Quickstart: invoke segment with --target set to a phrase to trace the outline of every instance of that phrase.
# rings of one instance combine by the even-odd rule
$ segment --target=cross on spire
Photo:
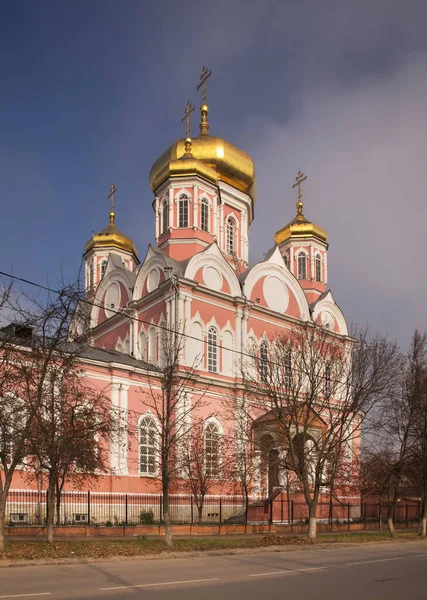
[[[306,174],[305,176],[301,171],[298,171],[295,182],[292,187],[293,189],[296,187],[298,188],[297,192],[297,196],[298,200],[296,204],[297,210],[298,215],[302,215],[303,206],[302,197],[301,185],[307,178]]]
[[[190,117],[191,113],[195,110],[195,106],[189,101],[188,100],[185,109],[185,115],[182,119],[181,121],[183,124],[185,120],[186,130],[186,138],[189,139],[190,137],[191,130],[190,129]]]
[[[202,72],[200,76],[200,82],[198,86],[197,87],[197,92],[201,87],[202,91],[202,104],[206,104],[206,82],[208,78],[212,75],[212,71],[208,70],[204,65],[202,68]]]
[[[113,182],[110,187],[110,193],[108,197],[110,201],[110,212],[109,216],[111,225],[115,223],[114,198],[114,196],[117,189]]]

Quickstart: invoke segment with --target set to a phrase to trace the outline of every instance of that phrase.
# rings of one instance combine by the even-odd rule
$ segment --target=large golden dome
[[[87,252],[93,248],[112,247],[132,253],[138,261],[138,253],[132,239],[126,236],[119,230],[115,224],[115,214],[112,210],[110,213],[110,224],[101,231],[93,235],[88,241],[85,246],[85,252]]]
[[[191,152],[192,156],[212,169],[216,172],[216,180],[225,182],[250,196],[255,201],[256,190],[255,183],[255,167],[254,163],[249,155],[232,144],[221,138],[202,133],[198,137],[192,139]],[[167,179],[171,176],[184,176],[188,174],[188,168],[180,174],[176,161],[185,154],[185,139],[180,139],[173,143],[154,163],[150,172],[150,185],[153,192]],[[202,109],[206,108],[206,114],[208,108],[203,105]]]

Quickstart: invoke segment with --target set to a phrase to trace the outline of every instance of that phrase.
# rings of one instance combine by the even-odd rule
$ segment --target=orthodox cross
[[[297,208],[298,214],[302,214],[303,205],[302,200],[301,184],[307,179],[307,176],[305,175],[300,171],[299,170],[294,184],[292,187],[293,189],[296,187],[298,188],[297,195],[298,200],[297,203]]]
[[[114,223],[115,218],[114,207],[114,196],[117,189],[113,182],[110,187],[110,193],[108,197],[110,201],[111,204],[110,209],[110,222]]]
[[[190,114],[195,110],[195,106],[189,101],[188,100],[185,109],[185,115],[182,119],[181,121],[182,123],[186,122],[186,138],[190,138]]]
[[[198,86],[197,87],[197,92],[201,87],[202,89],[202,104],[206,104],[206,82],[208,78],[212,75],[212,71],[210,71],[204,66],[203,65],[202,72],[200,78],[200,82]]]

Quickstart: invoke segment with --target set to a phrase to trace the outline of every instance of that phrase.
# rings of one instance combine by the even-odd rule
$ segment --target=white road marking
[[[422,557],[427,557],[427,554],[422,554],[420,555],[416,555],[415,558]]]
[[[273,572],[269,572],[254,574],[250,574],[249,577],[254,577],[272,575],[303,572],[307,571],[322,570],[329,568],[325,566],[326,567],[317,567],[307,568],[288,570],[277,571]]]
[[[175,585],[195,583],[205,582],[212,581],[216,581],[220,578],[211,578],[207,579],[201,579],[180,581],[166,582],[151,583],[147,584],[143,584],[124,586],[112,587],[104,588],[100,588],[101,591],[118,590],[125,589],[150,587],[159,586]]]
[[[27,594],[9,595],[4,595],[0,596],[0,599],[19,598],[34,597],[39,596],[43,596],[50,595],[52,594],[48,592],[46,593],[31,593]]]
[[[391,561],[402,560],[402,557],[396,557],[394,558],[380,559],[365,561],[349,563],[347,563],[347,566],[351,566],[355,565],[366,564],[382,562]]]

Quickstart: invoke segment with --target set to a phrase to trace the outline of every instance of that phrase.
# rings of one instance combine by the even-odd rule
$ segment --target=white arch
[[[329,311],[336,320],[338,325],[339,331],[342,335],[348,335],[348,329],[346,321],[342,312],[340,308],[336,304],[331,293],[329,292],[326,297],[317,302],[313,311],[312,315],[313,321],[316,321],[318,317],[322,311]]]
[[[206,250],[195,255],[191,258],[186,268],[184,276],[189,279],[193,279],[199,270],[206,266],[214,266],[219,270],[229,286],[231,296],[241,296],[241,289],[236,274],[233,269],[224,258],[216,243],[212,243]]]

